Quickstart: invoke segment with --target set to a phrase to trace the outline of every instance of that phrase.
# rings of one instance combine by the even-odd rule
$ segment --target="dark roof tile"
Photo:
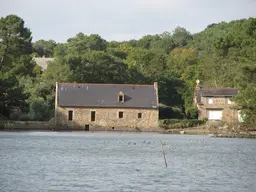
[[[202,94],[202,96],[234,96],[238,94],[238,89],[234,88],[201,88],[200,90]]]
[[[157,92],[154,87],[154,85],[143,85],[121,84],[90,84],[82,83],[84,84],[78,83],[58,83],[58,105],[68,107],[102,107],[131,108],[157,108]],[[121,91],[125,96],[125,102],[118,102],[118,95]]]

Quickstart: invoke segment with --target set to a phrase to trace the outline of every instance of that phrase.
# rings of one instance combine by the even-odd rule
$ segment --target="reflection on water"
[[[169,191],[235,191],[244,192],[256,191],[256,140],[244,139],[235,139],[213,138],[206,136],[171,135],[153,134],[97,133],[89,133],[81,132],[77,133],[51,132],[26,132],[14,133],[0,132],[0,191],[84,191]],[[168,166],[166,169],[165,165],[160,140],[163,142]]]

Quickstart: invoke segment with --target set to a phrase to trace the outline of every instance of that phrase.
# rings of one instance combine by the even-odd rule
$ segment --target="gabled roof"
[[[158,103],[157,98],[158,93],[157,88],[153,85],[147,85],[125,84],[98,84],[76,83],[57,83],[57,101],[59,106],[68,107],[93,107],[116,108],[157,108]],[[124,95],[124,102],[118,102],[118,95],[121,91]]]
[[[200,91],[202,94],[202,96],[234,96],[238,94],[238,89],[234,88],[201,88]]]

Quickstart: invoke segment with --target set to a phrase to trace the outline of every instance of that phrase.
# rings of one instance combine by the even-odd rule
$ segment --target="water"
[[[125,191],[129,192],[134,191],[147,191],[151,192],[162,191],[223,191],[228,191],[249,192],[256,191],[256,140],[244,139],[234,139],[214,138],[207,136],[172,135],[152,134],[102,133],[87,133],[83,132],[79,133],[37,132],[21,132],[17,133],[7,132],[0,132],[0,191],[22,191],[26,192],[45,191]],[[164,144],[168,166],[166,169],[161,148],[160,139]]]

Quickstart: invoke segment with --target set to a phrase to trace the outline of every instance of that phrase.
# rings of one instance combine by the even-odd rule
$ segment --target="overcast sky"
[[[175,27],[180,26],[184,27],[192,33],[198,32],[206,28],[208,24],[251,17],[256,17],[256,0],[0,0],[0,16],[4,17],[9,14],[16,14],[25,20],[26,26],[32,30],[33,41],[41,39],[52,39],[58,42],[64,42],[69,38],[75,36],[78,32],[82,32],[86,34],[98,34],[108,40],[122,40],[137,39],[147,34],[152,34],[161,33],[165,31],[172,31]]]

